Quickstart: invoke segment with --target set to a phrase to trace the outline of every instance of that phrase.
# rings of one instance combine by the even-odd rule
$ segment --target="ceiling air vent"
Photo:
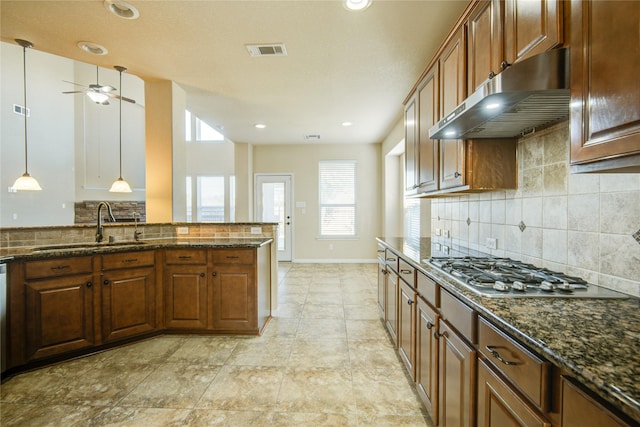
[[[305,140],[315,141],[320,140],[320,134],[307,134],[304,136]]]
[[[246,45],[246,47],[249,52],[251,56],[286,56],[287,54],[285,46],[282,42],[278,44],[270,44],[250,45]]]

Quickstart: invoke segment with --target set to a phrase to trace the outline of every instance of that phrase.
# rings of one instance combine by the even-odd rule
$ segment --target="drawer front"
[[[418,292],[422,297],[424,299],[432,305],[435,306],[440,306],[438,287],[439,287],[436,282],[432,280],[422,273],[417,272],[417,288]]]
[[[471,308],[445,290],[441,290],[440,294],[441,304],[440,311],[443,319],[448,321],[459,333],[472,343],[477,343],[477,329],[476,325],[477,313]]]
[[[491,363],[540,409],[545,413],[548,409],[548,401],[543,396],[548,395],[550,364],[529,351],[490,324],[485,319],[479,318],[479,349],[486,359]]]
[[[399,267],[398,273],[400,278],[406,283],[413,288],[415,288],[415,278],[416,272],[414,267],[409,264],[403,259],[399,258],[399,264],[398,269]]]
[[[378,244],[377,247],[377,257],[382,260],[384,260],[386,251],[384,246],[380,244]]]
[[[146,266],[153,266],[155,263],[155,255],[154,251],[141,251],[139,252],[132,252],[120,253],[104,255],[102,258],[102,270],[108,270]]]
[[[395,272],[397,273],[398,272],[398,268],[399,256],[393,252],[388,249],[386,249],[385,260],[386,264]]]
[[[165,264],[170,265],[205,265],[207,262],[207,250],[177,249],[175,250],[165,250]]]
[[[255,251],[252,249],[226,249],[222,250],[213,250],[213,264],[245,264],[249,265],[254,264],[255,256]]]
[[[70,275],[92,272],[92,257],[75,257],[73,258],[65,258],[37,261],[33,261],[25,263],[25,275],[26,279],[32,279]]]

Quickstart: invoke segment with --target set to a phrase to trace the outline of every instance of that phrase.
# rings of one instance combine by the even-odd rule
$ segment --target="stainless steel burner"
[[[568,275],[507,258],[475,257],[432,257],[427,262],[449,275],[472,291],[480,295],[494,297],[542,297],[607,298],[627,298],[627,295],[589,284],[582,278]]]

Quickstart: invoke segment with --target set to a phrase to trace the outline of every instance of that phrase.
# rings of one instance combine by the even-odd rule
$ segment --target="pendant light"
[[[128,193],[132,192],[132,191],[129,185],[122,177],[122,73],[128,70],[124,67],[120,66],[113,66],[120,74],[120,80],[119,85],[120,85],[119,108],[119,177],[112,185],[109,191],[111,192]]]
[[[25,173],[14,182],[12,189],[18,191],[31,190],[29,191],[38,190],[42,190],[42,189],[36,179],[29,175],[27,164],[28,166],[27,131],[27,118],[28,114],[27,103],[26,63],[26,49],[33,47],[32,43],[28,41],[20,39],[15,39],[16,43],[23,47],[23,84],[24,106],[23,117],[24,115],[24,133]]]

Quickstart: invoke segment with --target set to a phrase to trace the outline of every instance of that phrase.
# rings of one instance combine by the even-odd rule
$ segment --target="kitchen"
[[[534,260],[553,269],[577,270],[592,283],[599,284],[638,296],[638,243],[631,237],[637,230],[638,175],[632,174],[569,174],[569,127],[567,122],[521,139],[518,143],[518,159],[519,189],[488,192],[444,198],[431,199],[430,224],[426,226],[425,236],[431,235],[443,245],[452,247],[458,245],[490,252],[494,255]],[[383,170],[367,176],[386,176],[386,170],[401,170],[400,156],[389,157],[384,156],[403,138],[404,131],[401,126],[395,126],[382,145],[382,152],[373,158],[372,163],[384,163]],[[285,156],[290,147],[279,147],[278,162],[269,170],[271,163],[262,154],[270,148],[256,146],[254,168],[262,172],[281,172],[287,163]],[[374,225],[370,244],[375,245],[375,236],[383,235],[388,236],[401,235],[390,214],[370,219]],[[375,199],[371,208],[365,207],[361,211],[381,212],[388,203]],[[351,246],[345,253],[335,253],[336,258],[348,258],[347,254],[355,253]],[[497,249],[486,248],[487,239],[496,239]],[[294,148],[292,157],[299,159],[303,148]],[[396,198],[393,192],[384,191],[384,200]],[[308,259],[313,257],[301,252],[299,258]],[[591,220],[596,208],[598,221]],[[419,76],[419,72],[411,78],[414,83]],[[295,199],[310,201],[304,195]],[[326,253],[318,258],[329,258],[331,254]],[[365,253],[360,259],[372,258]],[[310,166],[301,164],[300,171]],[[300,251],[304,250],[303,244],[298,244]],[[294,171],[296,178],[303,173]]]

